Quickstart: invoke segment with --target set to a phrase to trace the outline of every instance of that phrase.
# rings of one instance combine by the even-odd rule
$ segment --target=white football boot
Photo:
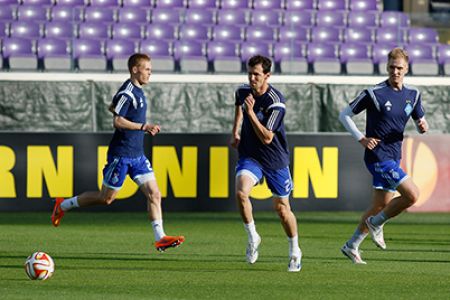
[[[371,221],[373,217],[373,215],[365,220],[365,222],[367,226],[372,239],[376,246],[383,250],[387,249],[386,248],[386,245],[384,240],[383,225],[379,226],[377,226],[373,225]]]
[[[252,242],[248,242],[248,244],[246,250],[246,259],[248,263],[253,264],[257,261],[259,255],[258,250],[259,246],[261,242],[261,238],[258,234],[258,236],[256,240]]]
[[[354,264],[366,264],[366,262],[362,260],[360,252],[358,249],[354,249],[347,246],[347,243],[345,243],[343,247],[342,245],[341,251],[344,255],[350,259]]]
[[[288,266],[288,272],[298,272],[301,270],[302,266],[301,260],[302,258],[302,254],[300,251],[299,255],[294,255],[290,257],[290,260]]]

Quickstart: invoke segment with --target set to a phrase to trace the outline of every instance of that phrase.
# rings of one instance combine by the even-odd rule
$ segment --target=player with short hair
[[[248,60],[248,78],[249,84],[243,85],[236,90],[235,97],[235,115],[231,140],[231,145],[239,150],[239,159],[236,169],[236,198],[245,229],[248,235],[248,243],[246,251],[247,261],[251,264],[255,263],[258,258],[258,249],[262,240],[256,229],[252,211],[252,205],[249,198],[252,189],[264,176],[273,195],[273,202],[289,241],[289,260],[288,271],[293,272],[300,271],[302,253],[298,244],[297,221],[290,207],[289,198],[292,188],[292,181],[289,166],[289,153],[283,121],[286,110],[284,96],[267,82],[271,75],[272,61],[268,58],[257,54]]]
[[[108,148],[107,163],[103,170],[103,183],[100,191],[85,192],[69,199],[57,198],[54,207],[52,217],[52,223],[55,227],[59,226],[61,219],[67,211],[73,208],[97,205],[108,205],[113,203],[128,174],[140,188],[147,200],[149,218],[152,222],[152,226],[155,238],[155,246],[157,250],[163,251],[167,248],[178,246],[185,241],[183,236],[167,236],[164,231],[163,226],[161,203],[161,196],[151,164],[144,154],[144,134],[148,133],[153,136],[160,132],[160,126],[146,123],[147,100],[142,87],[148,83],[152,72],[151,59],[147,54],[135,53],[129,57],[128,64],[130,78],[123,83],[114,97],[109,108],[114,115],[113,120],[115,131]]]
[[[424,117],[425,113],[421,101],[421,95],[418,89],[403,83],[404,77],[408,72],[408,64],[409,60],[407,52],[399,48],[394,48],[388,55],[387,69],[388,73],[388,79],[373,87],[365,90],[340,113],[339,119],[345,127],[352,135],[365,149],[364,159],[367,168],[373,177],[373,187],[372,204],[363,215],[360,222],[353,235],[340,250],[355,264],[365,264],[360,255],[359,247],[369,232],[374,243],[381,249],[386,249],[386,245],[384,240],[383,227],[388,220],[396,216],[415,203],[419,196],[419,190],[412,180],[400,167],[401,150],[405,126],[410,117],[415,121],[418,132],[423,134],[428,131],[428,124]],[[366,109],[366,135],[360,132],[351,118]],[[396,191],[400,192],[400,196],[393,198]]]

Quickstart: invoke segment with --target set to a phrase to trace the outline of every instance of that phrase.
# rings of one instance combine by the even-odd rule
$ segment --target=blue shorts
[[[365,163],[367,168],[373,176],[373,188],[377,189],[390,191],[395,192],[397,187],[405,180],[409,177],[400,167],[400,161],[388,160],[389,161],[378,162],[370,164]]]
[[[103,170],[103,184],[108,187],[112,189],[119,190],[122,186],[125,179],[128,174],[139,186],[146,182],[150,180],[155,180],[154,172],[148,159],[143,155],[137,158],[119,157],[109,156],[108,154],[107,163]]]
[[[246,175],[252,178],[255,186],[261,180],[264,175],[268,186],[274,196],[284,198],[289,197],[293,187],[293,184],[289,168],[288,166],[284,168],[277,170],[273,170],[262,167],[259,163],[252,159],[248,158],[241,158],[238,162],[236,168],[236,177],[242,175]]]

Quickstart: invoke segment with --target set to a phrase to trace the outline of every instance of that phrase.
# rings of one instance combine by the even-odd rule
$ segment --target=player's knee
[[[242,202],[246,201],[246,200],[248,197],[247,193],[241,190],[237,190],[239,191],[236,191],[236,197],[238,201]]]
[[[410,206],[414,205],[418,200],[420,195],[420,193],[418,189],[413,189],[415,190],[410,191],[406,197]]]
[[[154,191],[150,196],[151,201],[160,203],[161,201],[162,195],[161,197],[161,193],[158,189],[158,191]]]
[[[114,197],[104,197],[101,199],[104,205],[109,205],[113,203],[115,199]]]
[[[285,219],[289,216],[290,212],[290,210],[287,206],[279,204],[275,204],[275,209],[278,215],[281,219]]]

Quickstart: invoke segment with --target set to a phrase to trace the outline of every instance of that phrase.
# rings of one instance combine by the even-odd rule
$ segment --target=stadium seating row
[[[127,71],[126,61],[129,55],[136,51],[151,53],[153,60],[153,67],[155,71],[169,72],[178,71],[190,73],[198,72],[237,73],[245,71],[245,63],[249,57],[258,53],[272,57],[275,63],[275,71],[285,74],[365,74],[369,75],[383,73],[387,53],[398,44],[392,43],[362,44],[358,43],[301,43],[292,41],[269,43],[250,41],[238,43],[223,41],[211,41],[206,43],[193,40],[183,40],[171,42],[163,40],[150,39],[137,41],[133,40],[117,39],[104,41],[96,39],[79,39],[69,40],[46,38],[35,40],[20,38],[4,38],[3,43],[5,69],[18,70],[40,70],[65,71],[76,69],[82,71]],[[427,44],[405,44],[410,55],[411,71],[413,75],[450,75],[450,45],[439,45],[434,48]]]
[[[2,0],[2,4],[13,4],[51,6],[55,5],[62,6],[89,6],[112,7],[130,6],[168,8],[175,9],[189,8],[218,9],[273,9],[302,10],[308,9],[331,10],[380,10],[379,0]]]

